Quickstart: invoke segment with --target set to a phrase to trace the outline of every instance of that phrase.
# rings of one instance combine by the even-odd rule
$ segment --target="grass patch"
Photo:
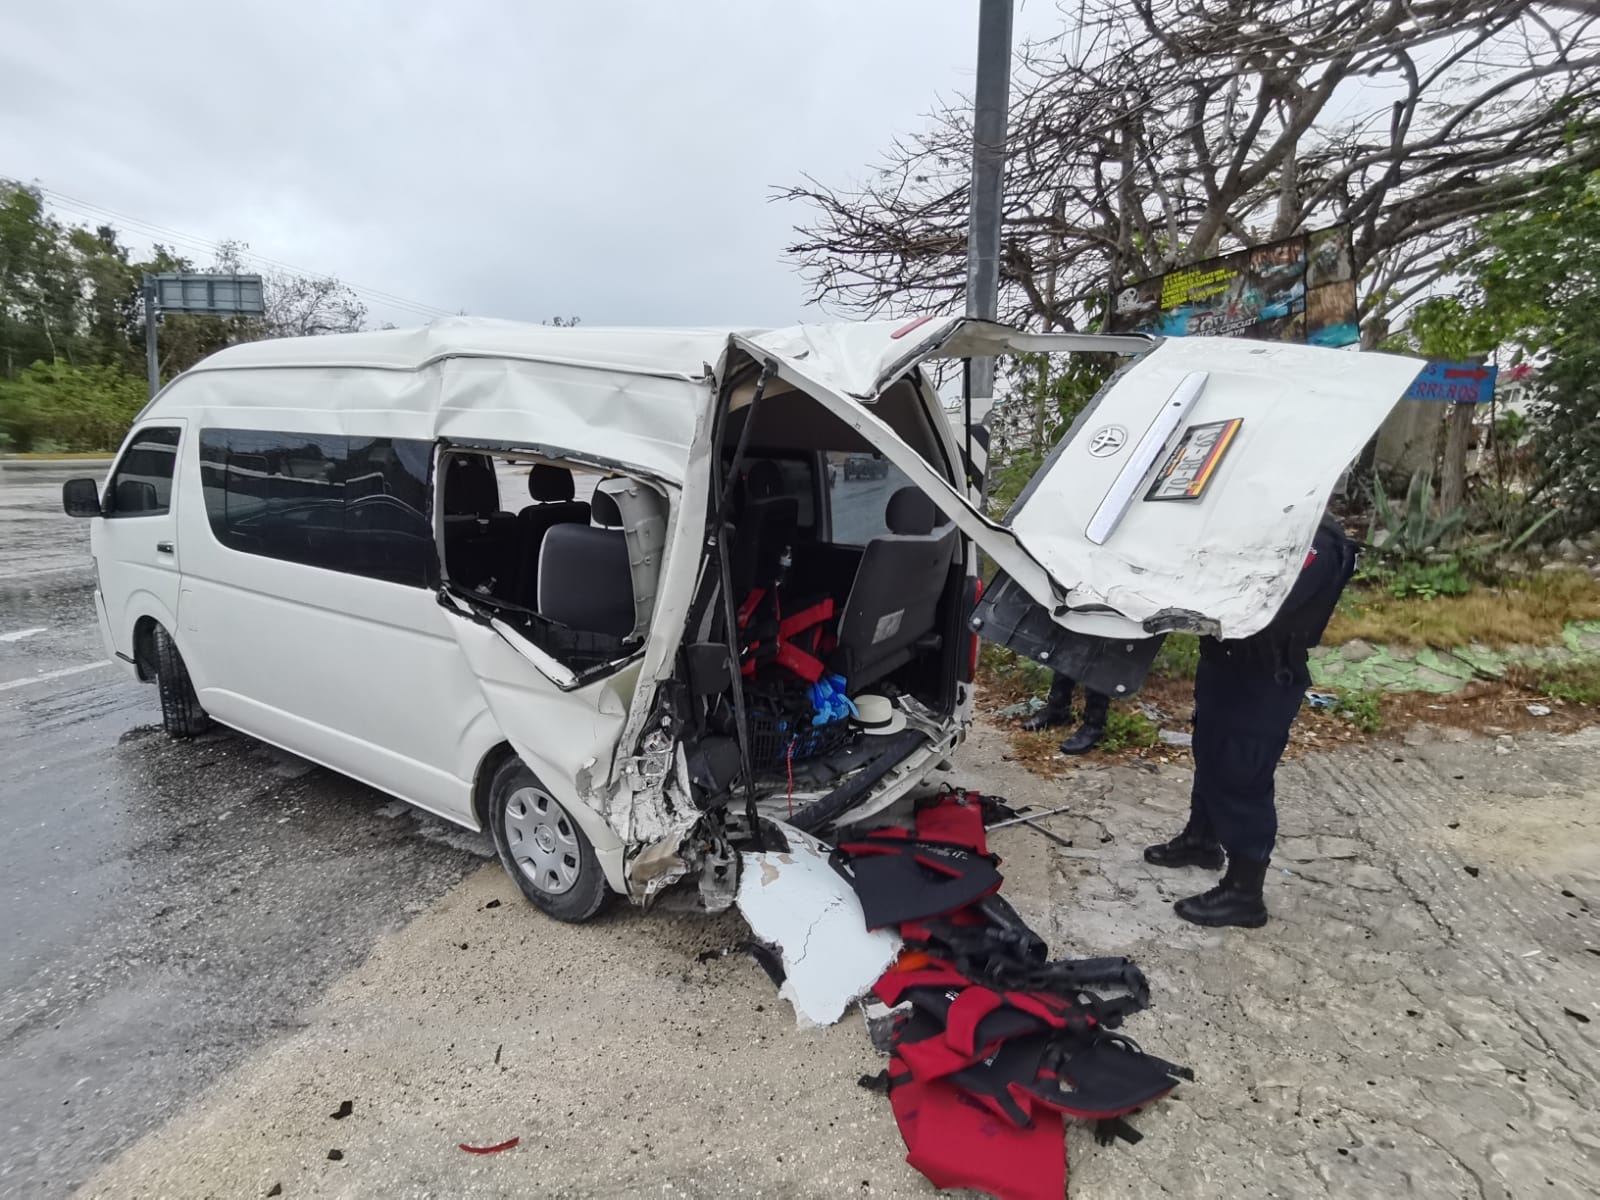
[[[1368,691],[1336,692],[1338,698],[1331,711],[1335,715],[1354,725],[1364,733],[1375,734],[1383,727],[1383,718],[1380,693]]]
[[[1600,662],[1582,662],[1556,666],[1534,667],[1513,667],[1507,674],[1508,681],[1547,697],[1569,703],[1588,705],[1600,704]]]
[[[1014,702],[1034,696],[1043,697],[1048,691],[1054,674],[1049,669],[996,644],[984,642],[981,646],[978,668],[978,680],[983,687],[1004,702]]]
[[[1322,641],[1332,646],[1355,639],[1376,643],[1445,648],[1480,643],[1496,647],[1558,641],[1567,622],[1600,618],[1600,588],[1585,570],[1547,572],[1497,588],[1480,588],[1463,595],[1395,595],[1391,590],[1348,592]]]
[[[1150,675],[1161,678],[1176,680],[1191,680],[1195,677],[1199,661],[1200,643],[1197,635],[1182,633],[1168,634],[1152,664]]]
[[[1158,726],[1140,712],[1129,711],[1113,706],[1108,713],[1105,734],[1098,748],[1108,754],[1128,749],[1150,747],[1156,745],[1159,740]]]

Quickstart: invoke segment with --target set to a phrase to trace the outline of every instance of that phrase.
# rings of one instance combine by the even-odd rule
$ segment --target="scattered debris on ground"
[[[459,1149],[470,1154],[481,1155],[495,1154],[512,1149],[520,1144],[520,1137],[513,1137],[503,1142],[487,1146],[475,1146],[464,1143],[459,1143]]]
[[[1143,973],[1125,957],[1048,960],[1048,945],[1000,895],[999,857],[988,850],[988,832],[1023,822],[1072,847],[1000,799],[947,788],[915,805],[913,822],[848,833],[831,852],[779,825],[771,831],[789,842],[779,850],[744,855],[752,895],[739,900],[758,935],[778,939],[787,965],[809,972],[805,984],[783,988],[803,1018],[811,1011],[831,1013],[871,990],[876,1000],[862,1006],[874,1047],[891,1059],[887,1070],[859,1077],[860,1086],[887,1095],[911,1165],[940,1189],[965,1188],[1010,1197],[1060,1197],[1066,1185],[1066,1118],[1089,1122],[1099,1143],[1142,1140],[1127,1120],[1195,1076],[1189,1069],[1150,1055],[1116,1029],[1149,1004],[1150,990]],[[818,868],[833,876],[832,884],[813,876]],[[826,945],[826,970],[814,967]]]

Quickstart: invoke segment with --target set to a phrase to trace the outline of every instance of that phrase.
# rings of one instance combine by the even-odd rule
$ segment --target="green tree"
[[[1593,528],[1600,520],[1600,171],[1567,164],[1550,170],[1532,201],[1481,222],[1482,248],[1458,265],[1467,282],[1459,297],[1435,301],[1419,312],[1425,326],[1457,324],[1457,337],[1475,347],[1507,348],[1512,363],[1533,362],[1540,370],[1530,422],[1539,474],[1530,495],[1550,497],[1562,507],[1568,528]]]
[[[71,365],[60,360],[32,365],[11,381],[0,381],[0,433],[16,451],[101,451],[115,448],[148,398],[144,380],[113,365]]]
[[[1037,353],[1014,356],[1003,361],[1003,370],[1009,385],[1006,396],[997,403],[993,416],[989,498],[991,509],[1002,514],[1013,502],[1072,423],[1110,377],[1115,359],[1106,355],[1051,355]]]
[[[74,358],[81,291],[73,269],[74,263],[61,225],[46,214],[39,192],[0,180],[0,376],[11,378],[37,359]]]

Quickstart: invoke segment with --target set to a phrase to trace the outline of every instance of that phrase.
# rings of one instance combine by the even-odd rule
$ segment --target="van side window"
[[[887,533],[887,508],[890,497],[898,490],[909,485],[909,479],[888,460],[852,454],[829,475],[829,497],[833,544],[849,546],[864,546],[873,539]]]
[[[349,558],[342,569],[375,578],[418,586],[428,586],[435,552],[428,496],[433,444],[415,439],[349,438],[345,471],[345,533]]]
[[[120,460],[107,489],[105,515],[118,517],[165,515],[170,509],[171,491],[181,433],[180,427],[157,426],[138,429]]]
[[[279,432],[209,429],[200,434],[201,475],[209,522],[218,541],[233,550],[421,587],[428,585],[433,549],[426,500],[431,444],[420,440],[359,438]]]

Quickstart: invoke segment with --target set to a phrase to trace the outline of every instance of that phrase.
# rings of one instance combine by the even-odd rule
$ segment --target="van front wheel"
[[[187,669],[175,643],[166,629],[157,624],[152,634],[158,688],[164,728],[169,736],[179,739],[191,738],[205,732],[211,721],[200,704]]]
[[[491,831],[501,863],[533,905],[555,919],[574,923],[586,921],[599,911],[608,895],[608,887],[589,839],[522,761],[513,757],[499,767],[491,782],[489,810]]]

